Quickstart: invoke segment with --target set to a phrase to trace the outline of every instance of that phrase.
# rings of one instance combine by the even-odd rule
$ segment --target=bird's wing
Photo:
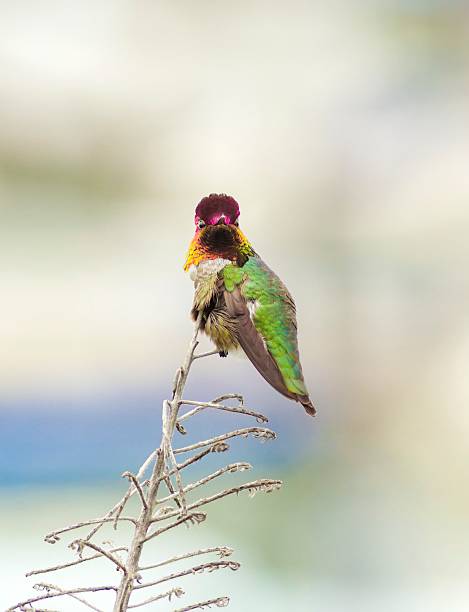
[[[237,287],[231,291],[224,290],[224,297],[227,310],[229,314],[236,322],[236,334],[240,345],[251,362],[268,383],[272,385],[277,391],[286,396],[295,399],[294,395],[289,392],[286,386],[281,373],[277,365],[272,356],[268,351],[265,342],[255,327],[250,315],[246,300],[242,294],[240,288]]]
[[[259,257],[251,257],[242,268],[235,266],[228,266],[223,270],[224,288],[224,298],[229,315],[235,319],[237,336],[239,343],[250,360],[263,377],[281,394],[301,402],[309,412],[313,411],[304,382],[298,353],[295,305],[287,289],[279,279]]]

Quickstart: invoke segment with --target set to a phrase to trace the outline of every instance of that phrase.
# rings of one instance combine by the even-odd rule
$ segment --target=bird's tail
[[[306,397],[302,396],[304,397],[299,397],[298,400],[303,406],[306,412],[311,416],[315,416],[316,414],[316,410],[313,405],[311,401],[306,395]]]

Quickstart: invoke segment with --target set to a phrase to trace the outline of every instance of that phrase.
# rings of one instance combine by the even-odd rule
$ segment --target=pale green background
[[[23,572],[67,557],[68,550],[42,543],[42,535],[51,529],[106,510],[122,491],[121,471],[135,468],[158,441],[161,404],[190,337],[191,284],[181,268],[193,228],[193,208],[208,192],[230,192],[241,204],[241,226],[262,256],[287,283],[297,302],[304,371],[319,414],[315,421],[270,389],[246,361],[213,359],[199,364],[188,394],[205,400],[223,391],[243,390],[249,404],[268,413],[280,439],[271,445],[239,444],[218,461],[249,460],[256,464],[256,475],[284,478],[285,488],[272,496],[236,499],[212,507],[207,523],[161,541],[154,558],[197,545],[233,545],[243,569],[177,581],[188,593],[175,607],[214,595],[232,594],[231,610],[314,610],[318,612],[462,612],[469,608],[468,394],[469,70],[469,11],[465,2],[410,0],[331,2],[0,2],[0,551],[2,609],[31,593]],[[117,579],[99,563],[53,579],[61,585]],[[216,434],[234,422],[219,415],[203,420],[194,436]],[[76,609],[70,602],[48,607],[66,611]]]

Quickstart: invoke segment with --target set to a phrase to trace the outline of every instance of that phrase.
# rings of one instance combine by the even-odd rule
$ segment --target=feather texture
[[[258,257],[250,257],[244,266],[227,265],[221,272],[224,282],[224,299],[228,313],[236,320],[236,331],[238,341],[248,357],[259,372],[275,389],[284,395],[302,403],[309,414],[315,413],[305,385],[298,352],[296,311],[294,302],[286,287],[273,271]]]
[[[234,199],[225,195],[212,194],[202,200],[197,207],[195,218],[196,229],[184,266],[194,281],[195,289],[192,313],[194,319],[202,312],[202,328],[220,350],[225,352],[241,347],[247,356],[266,381],[282,394],[301,403],[309,415],[315,414],[304,380],[298,351],[296,311],[294,302],[286,287],[277,276],[258,256],[238,226],[239,207]]]

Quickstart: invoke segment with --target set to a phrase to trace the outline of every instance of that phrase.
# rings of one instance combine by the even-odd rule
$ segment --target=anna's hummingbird
[[[314,416],[315,410],[309,398],[302,373],[297,342],[297,325],[294,301],[284,284],[256,253],[247,239],[239,228],[239,206],[233,198],[224,194],[211,194],[200,201],[195,210],[195,235],[190,245],[184,269],[189,271],[195,287],[192,315],[195,321],[200,311],[203,311],[201,327],[214,343],[222,356],[226,356],[229,351],[241,347],[247,356],[266,381],[282,394],[301,403],[309,415]]]

